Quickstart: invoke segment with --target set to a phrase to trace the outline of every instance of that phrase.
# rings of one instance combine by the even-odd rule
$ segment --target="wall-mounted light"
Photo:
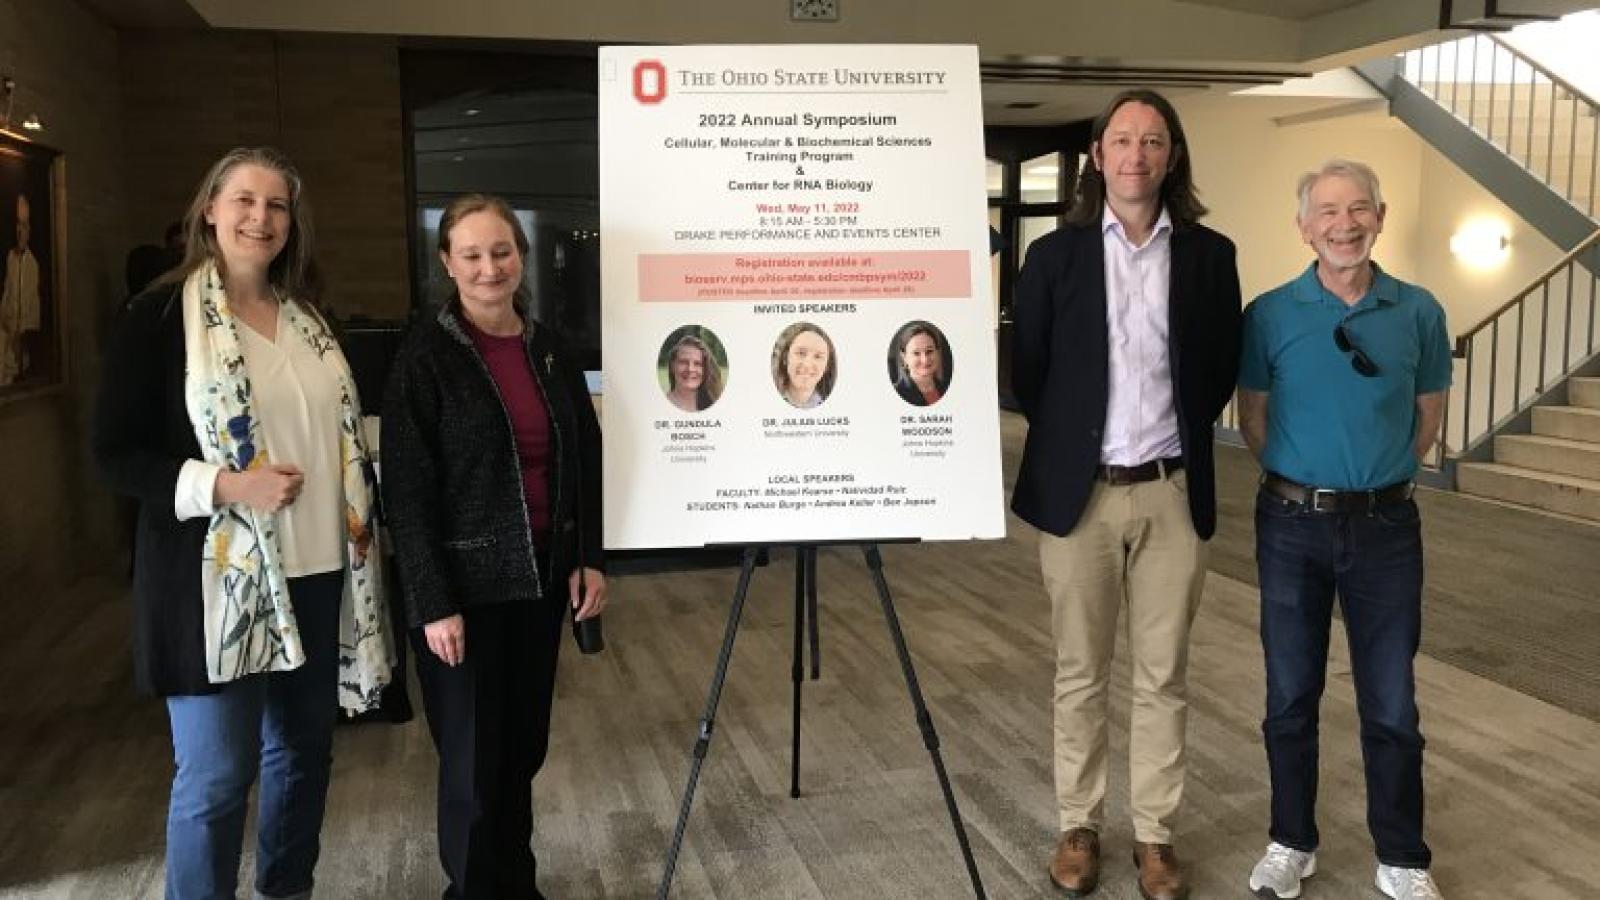
[[[1509,227],[1502,221],[1491,218],[1479,218],[1463,224],[1450,239],[1449,246],[1452,253],[1464,264],[1473,268],[1490,268],[1503,264],[1509,255]]]
[[[17,85],[14,79],[8,75],[0,75],[0,130],[10,130],[12,126],[13,112]],[[45,129],[39,115],[34,111],[25,117],[20,124],[23,129],[32,132],[39,132]]]

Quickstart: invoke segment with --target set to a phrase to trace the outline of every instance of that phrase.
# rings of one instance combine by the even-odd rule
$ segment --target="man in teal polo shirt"
[[[1250,888],[1261,898],[1294,898],[1315,869],[1319,702],[1323,691],[1334,595],[1341,599],[1356,687],[1368,800],[1368,824],[1378,857],[1376,887],[1396,900],[1437,900],[1442,896],[1429,873],[1431,853],[1423,838],[1422,738],[1415,698],[1413,663],[1420,637],[1423,553],[1411,478],[1438,435],[1453,367],[1443,311],[1429,292],[1386,274],[1369,256],[1386,215],[1377,178],[1363,163],[1334,160],[1300,180],[1298,227],[1318,258],[1301,276],[1257,298],[1246,310],[1239,387],[1241,425],[1245,439],[1265,470],[1256,506],[1257,550],[1268,699],[1263,727],[1272,787],[1270,846],[1250,875]]]

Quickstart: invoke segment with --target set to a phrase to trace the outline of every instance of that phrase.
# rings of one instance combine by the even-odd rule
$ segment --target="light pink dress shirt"
[[[1135,466],[1155,459],[1181,456],[1182,446],[1175,406],[1168,346],[1172,222],[1163,208],[1149,239],[1139,248],[1132,245],[1108,204],[1102,220],[1109,345],[1109,384],[1107,413],[1100,460],[1106,465]]]

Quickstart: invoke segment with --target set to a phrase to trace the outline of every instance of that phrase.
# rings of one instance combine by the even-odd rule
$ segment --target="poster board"
[[[977,52],[972,46],[788,46],[602,47],[599,73],[605,542],[609,549],[840,540],[999,538],[1004,536],[994,330]]]

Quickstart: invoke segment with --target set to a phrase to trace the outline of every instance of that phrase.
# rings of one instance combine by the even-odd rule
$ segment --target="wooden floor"
[[[958,898],[972,895],[860,554],[845,547],[821,553],[823,678],[805,684],[803,798],[788,798],[792,573],[784,555],[756,576],[672,896],[686,898]],[[157,899],[161,894],[162,827],[171,763],[163,707],[127,690],[126,607],[118,582],[88,579],[41,602],[38,620],[12,626],[0,659],[0,897]],[[551,759],[535,789],[542,888],[551,898],[640,898],[655,893],[735,578],[731,570],[617,579],[604,655],[563,657]],[[1005,542],[886,547],[887,570],[990,897],[1051,897],[1044,867],[1056,835],[1050,772],[1050,638],[1032,533],[1015,521]],[[1417,668],[1428,754],[1428,832],[1447,897],[1559,900],[1600,896],[1600,724],[1425,654]],[[1262,682],[1253,586],[1213,573],[1194,634],[1188,794],[1177,846],[1193,870],[1196,898],[1247,896],[1244,879],[1266,840],[1267,785],[1259,734]],[[341,729],[317,893],[323,898],[430,898],[442,891],[432,838],[432,747],[419,720],[404,726],[366,725]],[[1307,900],[1375,899],[1347,654],[1336,638],[1323,720],[1322,870],[1307,886]],[[1120,664],[1114,686],[1113,769],[1104,899],[1135,898],[1126,802],[1127,672]]]

